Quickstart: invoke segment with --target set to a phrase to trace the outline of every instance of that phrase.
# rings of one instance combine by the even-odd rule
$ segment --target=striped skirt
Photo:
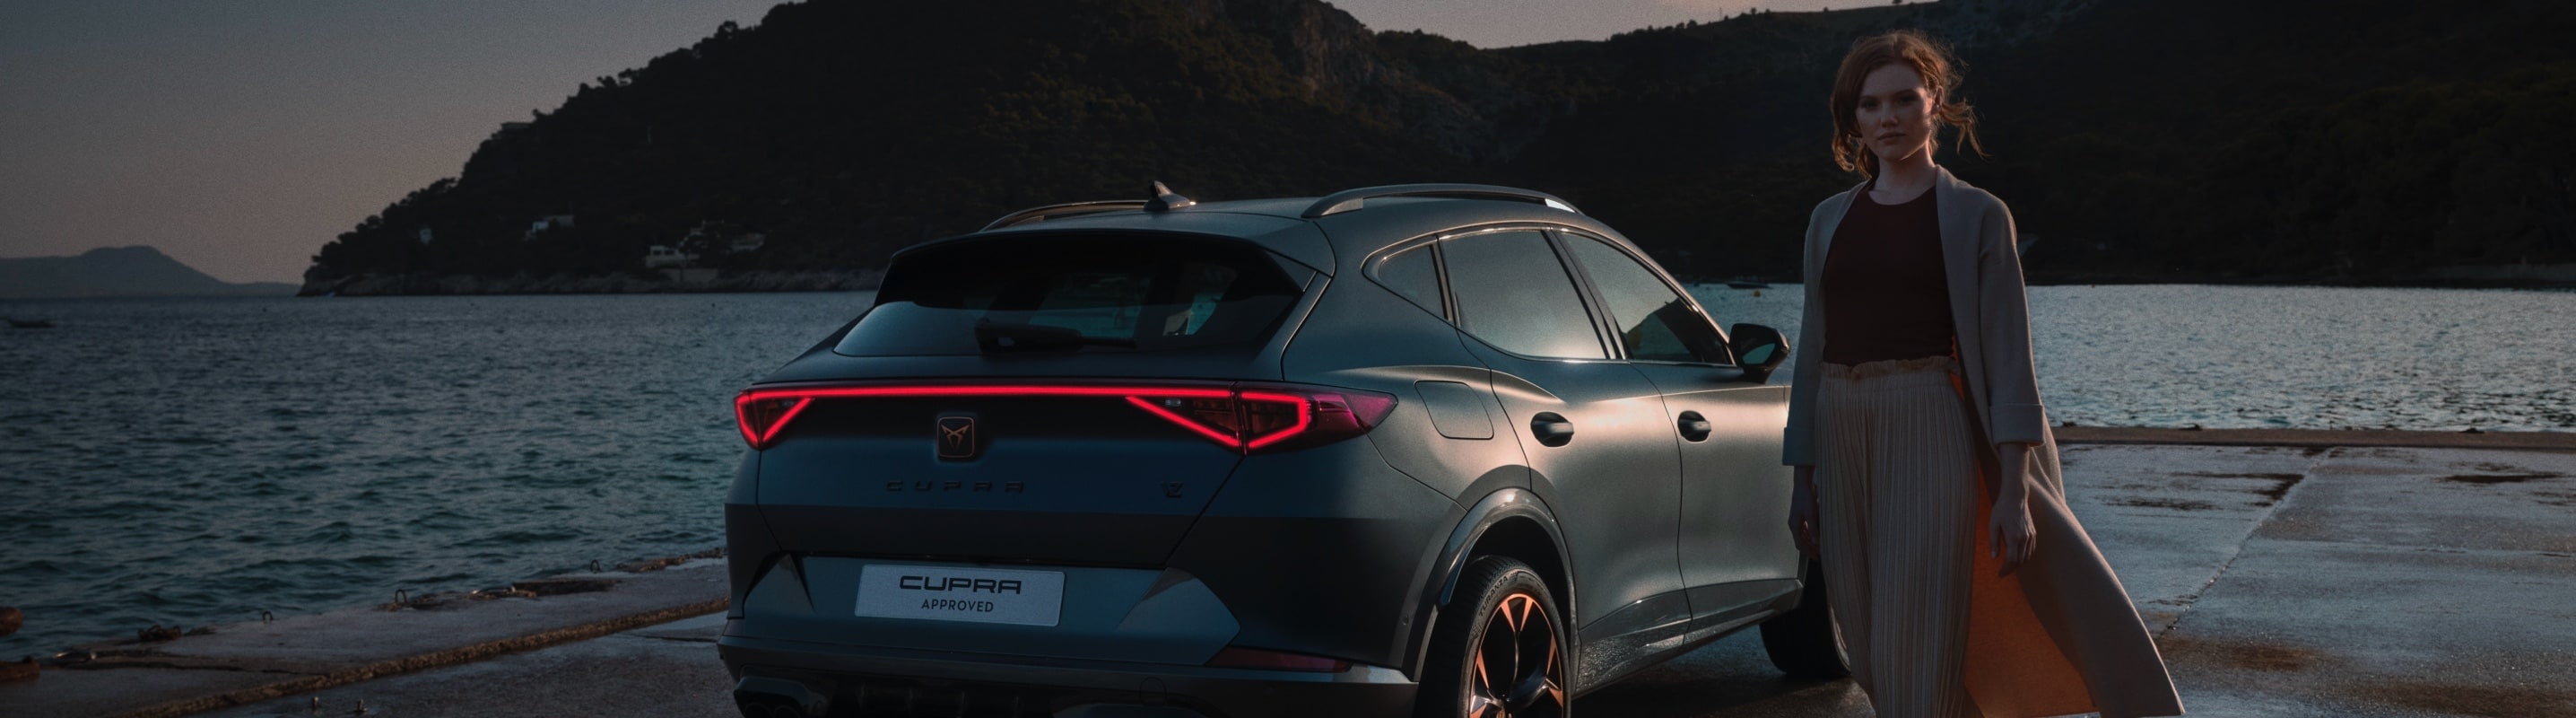
[[[1981,715],[1969,695],[1964,673],[1969,641],[1973,573],[1982,544],[1984,507],[1971,414],[1952,382],[1959,365],[1949,356],[1822,366],[1817,399],[1820,450],[1816,466],[1822,557],[1829,598],[1850,655],[1854,677],[1881,717],[1968,718]]]

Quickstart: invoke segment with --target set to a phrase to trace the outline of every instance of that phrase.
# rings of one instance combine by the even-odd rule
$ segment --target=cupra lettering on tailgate
[[[962,577],[958,576],[942,577],[918,575],[906,575],[901,577],[898,584],[901,589],[928,591],[953,591],[973,593],[1018,594],[1022,592],[1022,582],[1018,580]]]
[[[861,571],[853,615],[899,619],[919,619],[1042,626],[1058,626],[1066,576],[1064,572],[973,568],[952,568],[918,565],[870,564]]]

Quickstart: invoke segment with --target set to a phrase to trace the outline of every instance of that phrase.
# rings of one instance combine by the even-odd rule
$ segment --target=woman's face
[[[1906,160],[1917,153],[1928,151],[1934,128],[1932,109],[1935,99],[1926,88],[1919,73],[1905,63],[1883,65],[1865,76],[1855,112],[1856,128],[1867,146],[1879,159],[1883,166]]]

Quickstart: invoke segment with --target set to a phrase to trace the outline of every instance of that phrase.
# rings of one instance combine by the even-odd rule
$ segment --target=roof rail
[[[1367,199],[1389,197],[1440,197],[1466,199],[1487,199],[1529,202],[1580,214],[1574,207],[1560,198],[1537,191],[1494,185],[1450,183],[1431,183],[1379,186],[1353,189],[1335,193],[1318,200],[1301,213],[1302,218],[1311,219],[1361,209]]]
[[[1026,209],[1011,213],[990,222],[977,231],[988,231],[1056,218],[1123,210],[1142,209],[1148,205],[1148,200],[1106,200],[1048,205]]]

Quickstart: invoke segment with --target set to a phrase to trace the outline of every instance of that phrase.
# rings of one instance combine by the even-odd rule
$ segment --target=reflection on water
[[[27,609],[28,629],[0,641],[0,660],[175,622],[188,627],[382,602],[395,592],[476,588],[606,562],[695,551],[720,543],[720,501],[743,446],[731,426],[730,395],[843,323],[867,301],[866,293],[669,296],[174,300],[24,302],[62,327],[0,333],[0,603]],[[2091,425],[2539,430],[2575,430],[2576,294],[2560,292],[2175,286],[2036,287],[2033,302],[2042,386],[2056,419]],[[1794,284],[1754,293],[1711,284],[1693,291],[1724,322],[1767,323],[1795,336],[1800,297]]]

